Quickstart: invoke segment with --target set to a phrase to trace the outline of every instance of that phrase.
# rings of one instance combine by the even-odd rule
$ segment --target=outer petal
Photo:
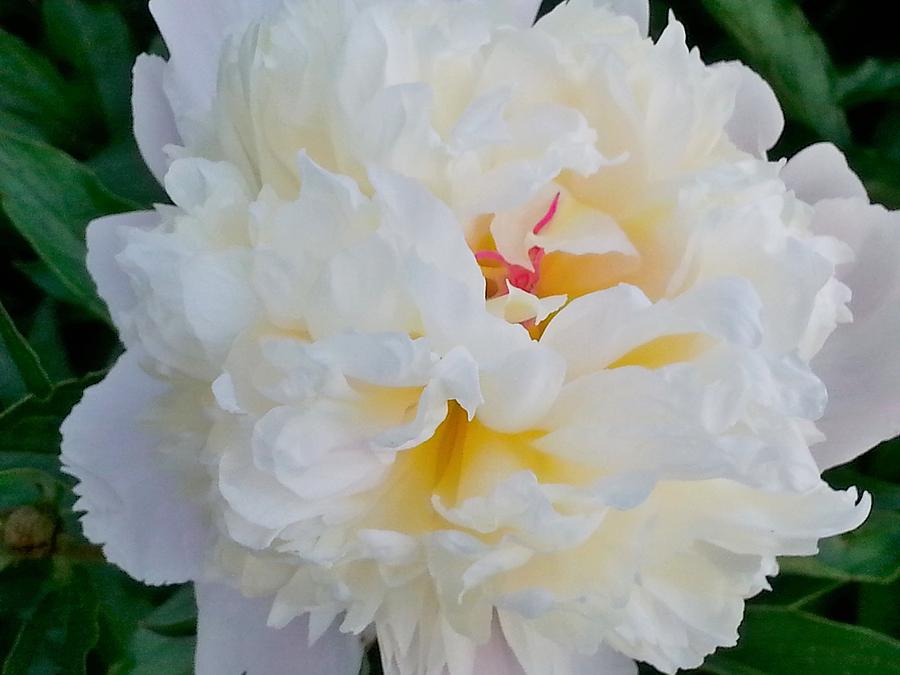
[[[848,243],[854,251],[857,260],[838,268],[837,275],[852,291],[853,298],[849,306],[854,318],[852,323],[839,326],[812,362],[813,369],[828,388],[829,404],[819,424],[827,439],[812,449],[819,466],[824,469],[849,461],[878,443],[900,434],[900,360],[896,355],[897,337],[900,333],[900,268],[896,265],[900,255],[900,214],[869,204],[862,184],[838,149],[829,144],[816,144],[799,153],[784,168],[782,177],[801,199],[817,205],[813,223],[816,233],[834,236]]]
[[[754,71],[740,63],[728,63],[720,67],[736,69],[741,75],[737,93],[734,112],[725,129],[731,139],[740,149],[761,157],[765,156],[766,152],[773,147],[781,135],[784,127],[784,116],[774,92],[769,84]]]
[[[500,620],[503,631],[502,639],[522,664],[524,675],[543,675],[547,673],[557,673],[561,675],[637,675],[637,665],[629,658],[603,644],[594,655],[587,656],[569,652],[534,631],[528,629],[526,624],[509,613],[501,613]]]
[[[186,102],[183,111],[203,112],[207,109],[216,86],[219,60],[224,41],[233,32],[244,28],[252,21],[280,4],[283,0],[151,0],[150,8],[171,53],[170,65],[173,85],[178,100]]]
[[[844,198],[857,198],[867,200],[866,190],[858,177],[850,170],[845,157],[838,148],[829,143],[819,143],[810,146],[795,155],[784,167],[781,176],[787,186],[794,191],[799,198],[810,204],[815,204],[823,199]]]
[[[176,125],[174,114],[164,91],[163,78],[166,67],[165,61],[157,56],[143,54],[138,56],[133,72],[133,81],[132,102],[134,122],[134,132],[140,152],[149,169],[162,185],[168,166],[168,160],[163,150],[166,145],[179,144],[181,140]]]
[[[138,579],[156,584],[184,582],[198,575],[210,535],[203,510],[184,495],[178,474],[166,470],[163,457],[158,450],[161,440],[146,424],[144,417],[156,398],[165,392],[166,386],[140,369],[137,353],[130,351],[121,357],[103,382],[90,388],[62,425],[62,461],[64,470],[80,481],[74,490],[79,497],[74,509],[86,511],[81,521],[86,535],[93,542],[102,544],[107,558]]]
[[[92,221],[87,229],[87,266],[96,285],[100,296],[106,303],[114,320],[121,333],[122,327],[119,320],[123,312],[131,308],[135,301],[128,278],[116,262],[116,257],[122,250],[126,243],[120,232],[124,228],[149,229],[159,222],[159,216],[153,211],[142,211],[108,216]]]
[[[642,35],[646,36],[649,32],[649,22],[650,12],[648,0],[598,0],[593,0],[601,6],[607,5],[615,13],[633,18],[637,24]]]
[[[283,628],[277,629],[268,626],[266,621],[272,601],[265,599],[248,599],[224,585],[212,583],[198,583],[196,587],[198,610],[198,622],[196,664],[195,672],[199,675],[357,675],[361,665],[362,643],[359,637],[340,633],[335,624],[313,643],[309,645],[308,616],[296,619]]]
[[[486,643],[477,647],[473,667],[472,674],[483,673],[490,673],[494,675],[524,675],[525,672],[506,640],[499,629],[499,624],[495,618],[493,634],[490,640]]]
[[[514,21],[516,25],[529,26],[536,20],[542,0],[495,0],[496,4],[504,15],[508,16]]]
[[[829,404],[819,426],[826,436],[826,441],[812,448],[818,463],[823,469],[849,461],[875,445],[900,433],[900,359],[897,354],[897,341],[900,334],[900,242],[900,213],[887,211],[879,206],[870,206],[859,200],[829,200],[818,207],[816,225],[850,243],[857,256],[856,261],[838,270],[839,277],[852,290],[853,298],[849,306],[854,318],[852,323],[839,326],[812,362],[812,367],[826,385],[829,395]]]

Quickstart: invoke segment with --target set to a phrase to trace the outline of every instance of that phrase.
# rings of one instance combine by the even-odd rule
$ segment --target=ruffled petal
[[[271,601],[264,599],[248,599],[224,585],[213,583],[198,583],[196,587],[198,614],[197,647],[195,672],[199,675],[358,675],[362,657],[362,642],[357,636],[341,634],[334,624],[310,646],[309,642],[309,616],[297,618],[282,629],[268,627],[267,620]]]
[[[85,534],[91,541],[102,545],[107,559],[121,567],[132,576],[148,583],[159,584],[184,582],[199,575],[211,533],[202,508],[185,495],[180,476],[166,468],[163,455],[158,450],[162,440],[150,427],[146,417],[156,400],[167,391],[166,385],[142,371],[136,352],[130,351],[124,354],[102,382],[87,390],[84,397],[62,425],[62,461],[64,470],[79,480],[74,492],[79,496],[74,509],[85,512],[81,520]]]

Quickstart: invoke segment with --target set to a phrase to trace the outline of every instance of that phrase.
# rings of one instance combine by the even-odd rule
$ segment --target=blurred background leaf
[[[739,47],[746,62],[754,67],[773,87],[787,115],[795,121],[803,124],[823,139],[845,147],[850,142],[851,134],[845,112],[839,103],[834,80],[834,68],[824,42],[813,28],[800,8],[790,0],[702,0],[703,5],[718,24],[726,31]]]
[[[900,667],[900,642],[861,627],[834,622],[803,612],[786,608],[754,607],[749,609],[740,630],[741,638],[737,647],[719,652],[708,659],[701,670],[718,675],[795,675],[802,673],[821,675],[845,675],[855,673],[896,673]]]

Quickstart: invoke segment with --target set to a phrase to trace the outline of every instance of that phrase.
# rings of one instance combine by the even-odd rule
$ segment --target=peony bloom
[[[735,643],[745,600],[766,588],[778,555],[814,555],[818,540],[857,527],[869,513],[869,496],[831,490],[820,474],[900,431],[900,356],[893,341],[900,330],[899,217],[873,204],[834,146],[813,146],[785,164],[766,160],[784,122],[772,91],[740,63],[705,65],[674,18],[656,44],[647,37],[647,0],[572,0],[534,24],[535,0],[150,0],[172,58],[140,57],[134,71],[135,132],[146,160],[174,204],[95,221],[89,229],[89,266],[127,349],[104,381],[90,389],[63,426],[63,464],[77,479],[85,533],[128,573],[149,583],[196,581],[199,611],[197,669],[202,675],[354,675],[365,643],[377,636],[386,673],[401,675],[571,675],[635,673],[637,659],[668,672],[696,666],[717,647]]]

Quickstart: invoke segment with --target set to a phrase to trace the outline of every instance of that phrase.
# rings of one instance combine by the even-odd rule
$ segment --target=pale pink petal
[[[362,657],[362,643],[359,637],[341,633],[334,624],[310,646],[307,615],[296,619],[283,628],[277,629],[266,625],[271,605],[271,599],[249,599],[225,585],[214,583],[197,583],[196,588],[198,615],[196,663],[195,673],[201,675],[358,675]]]
[[[179,475],[167,469],[158,448],[162,441],[147,424],[146,415],[156,399],[166,391],[166,385],[142,371],[134,351],[123,355],[102,382],[88,389],[62,426],[62,462],[64,470],[79,480],[74,492],[79,496],[74,510],[85,512],[81,520],[85,535],[90,541],[102,545],[106,558],[137,579],[154,584],[185,582],[199,574],[211,535],[202,508],[185,496]]]
[[[168,166],[168,160],[163,149],[168,144],[179,144],[181,140],[176,125],[174,114],[163,87],[163,79],[166,67],[165,61],[158,56],[142,54],[138,56],[133,72],[133,81],[132,102],[134,122],[134,133],[140,153],[151,172],[162,185]]]

